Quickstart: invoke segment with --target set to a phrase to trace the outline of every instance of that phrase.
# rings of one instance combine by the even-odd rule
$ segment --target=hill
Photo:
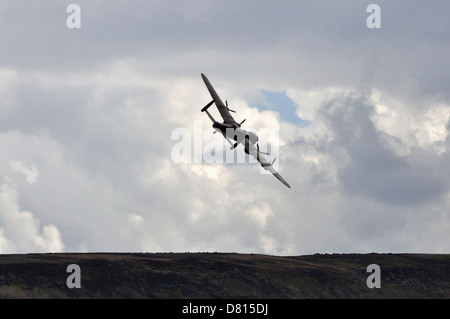
[[[178,299],[182,298],[223,299],[251,298],[255,299],[336,298],[450,298],[450,255],[422,254],[326,254],[292,257],[282,257],[252,254],[216,253],[59,253],[48,254],[0,255],[0,298],[83,298],[122,298]],[[369,288],[366,282],[371,273],[366,271],[370,264],[377,264],[380,268],[380,288]],[[69,288],[67,282],[75,284],[77,274],[80,280],[81,288]],[[68,265],[79,265],[79,272],[68,269]]]

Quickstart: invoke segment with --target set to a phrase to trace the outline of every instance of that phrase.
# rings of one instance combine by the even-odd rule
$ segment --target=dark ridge
[[[56,253],[54,254],[22,254],[0,255],[0,298],[93,299],[123,299],[127,298],[172,299],[234,299],[239,298],[260,299],[335,298],[339,299],[398,298],[450,298],[450,254],[321,254],[302,256],[283,257],[255,254],[219,253]],[[368,288],[366,279],[373,274],[367,271],[367,267],[373,263],[380,267],[380,278],[381,288]],[[71,283],[75,273],[67,272],[67,267],[73,263],[80,267],[80,280],[81,288],[69,288],[67,283],[69,277]]]

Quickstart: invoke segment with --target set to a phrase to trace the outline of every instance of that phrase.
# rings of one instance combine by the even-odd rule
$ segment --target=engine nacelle
[[[257,137],[256,133],[247,131],[246,133],[248,134],[248,137],[250,141],[252,144],[256,144],[258,141],[258,135]]]

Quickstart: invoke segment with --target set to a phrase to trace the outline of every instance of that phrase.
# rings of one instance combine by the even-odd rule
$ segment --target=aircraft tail
[[[207,110],[215,101],[213,100],[206,105],[206,106],[201,109],[201,112],[203,112]]]

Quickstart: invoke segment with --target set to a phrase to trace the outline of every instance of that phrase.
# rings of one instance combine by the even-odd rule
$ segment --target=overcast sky
[[[409,252],[450,253],[450,241],[450,2],[446,0],[349,1],[214,1],[210,0],[176,1],[33,0],[28,1],[0,0],[0,253],[57,252],[230,252],[293,255],[320,253]],[[171,133],[180,128],[190,133],[192,145],[200,140],[203,146],[222,144],[210,129],[211,123],[200,109],[212,100],[199,74],[205,73],[223,100],[228,100],[238,122],[247,119],[243,128],[279,130],[278,172],[293,186],[290,190],[271,175],[261,174],[258,164],[177,163],[171,154],[178,142]],[[377,3],[381,9],[381,28],[367,28],[367,5]],[[73,3],[80,5],[81,28],[68,28],[66,8]],[[201,123],[200,135],[194,125]],[[244,153],[240,145],[235,152]]]

